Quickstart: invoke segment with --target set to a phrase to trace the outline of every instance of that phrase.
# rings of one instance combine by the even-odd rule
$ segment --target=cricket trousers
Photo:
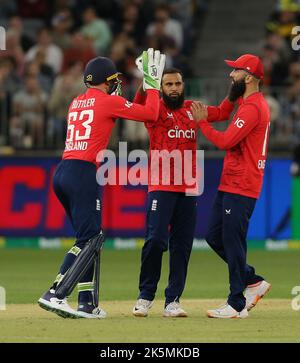
[[[74,247],[68,252],[62,265],[56,281],[58,284],[60,276],[63,276],[73,263],[78,254],[88,240],[101,232],[101,217],[100,194],[100,189],[96,179],[96,166],[89,162],[81,160],[69,159],[60,162],[56,169],[53,179],[53,187],[56,195],[63,206],[71,222],[76,234],[76,239]],[[94,266],[91,266],[79,282],[81,289],[85,291],[79,296],[82,301],[91,300],[91,292],[93,289],[92,282],[93,278]]]
[[[256,203],[256,199],[236,194],[218,191],[217,195],[215,199],[211,213],[208,230],[206,237],[207,242],[210,246],[228,265],[229,274],[230,292],[228,299],[228,304],[232,306],[235,310],[240,311],[244,309],[246,302],[243,292],[247,285],[254,284],[263,280],[263,277],[255,274],[255,269],[246,263],[247,247],[247,241],[246,241],[249,222]]]
[[[169,249],[169,279],[167,288],[165,290],[166,304],[174,301],[178,301],[184,289],[187,274],[188,264],[192,247],[196,222],[196,197],[190,196],[186,196],[185,193],[162,191],[155,191],[148,193],[147,206],[147,225],[145,243],[142,250],[141,261],[141,267],[139,283],[140,294],[139,298],[150,300],[154,299],[161,273],[162,259],[163,253]]]

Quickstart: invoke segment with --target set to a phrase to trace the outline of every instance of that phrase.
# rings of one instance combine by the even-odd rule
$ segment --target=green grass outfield
[[[181,300],[182,304],[189,314],[189,318],[162,318],[163,292],[166,285],[168,273],[168,255],[165,254],[162,275],[157,294],[157,299],[147,318],[135,318],[130,314],[138,292],[138,278],[140,262],[140,250],[128,251],[104,250],[102,255],[101,280],[101,304],[108,314],[107,319],[97,320],[69,320],[60,318],[39,308],[36,302],[40,296],[50,285],[56,274],[65,252],[61,250],[14,249],[0,249],[0,285],[6,289],[6,311],[0,311],[0,342],[300,342],[300,310],[296,311],[292,309],[291,302],[294,297],[291,293],[293,286],[300,286],[300,251],[285,251],[279,252],[249,251],[249,263],[255,265],[258,273],[264,275],[273,285],[271,292],[251,311],[248,319],[236,319],[228,320],[208,319],[205,315],[206,308],[213,308],[223,302],[228,292],[228,276],[226,266],[214,253],[207,251],[194,251],[192,254],[186,288]]]

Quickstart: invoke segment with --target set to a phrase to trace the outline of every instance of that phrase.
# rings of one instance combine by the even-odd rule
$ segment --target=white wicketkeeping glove
[[[159,50],[153,50],[153,48],[149,48],[147,51],[143,51],[142,55],[136,59],[136,64],[138,68],[143,74],[143,90],[152,89],[160,90],[162,76],[165,64],[166,57],[163,53],[162,55]]]

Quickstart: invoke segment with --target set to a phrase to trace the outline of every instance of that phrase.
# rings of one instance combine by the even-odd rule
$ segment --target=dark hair
[[[180,70],[176,68],[166,68],[163,73],[162,78],[163,78],[165,74],[175,74],[177,73],[181,75],[183,82],[184,80],[184,76],[181,70]]]

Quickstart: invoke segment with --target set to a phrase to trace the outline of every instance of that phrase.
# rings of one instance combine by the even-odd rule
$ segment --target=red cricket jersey
[[[169,109],[162,98],[160,102],[158,121],[154,123],[149,122],[145,122],[150,141],[150,158],[148,188],[148,192],[155,191],[188,192],[192,194],[195,187],[196,167],[196,145],[197,123],[193,118],[190,108],[192,101],[186,100],[181,108],[173,110]],[[166,167],[167,163],[167,157],[165,166],[161,159],[156,158],[152,152],[161,152],[164,150],[170,153],[172,152],[179,153],[180,165],[171,158],[170,161],[170,168]],[[149,96],[145,97],[138,91],[133,102],[143,104]],[[185,150],[187,152],[184,157]]]
[[[218,107],[208,107],[208,120],[200,121],[199,126],[203,134],[214,144],[221,149],[226,150],[226,155],[224,161],[220,185],[218,189],[221,191],[242,195],[254,198],[258,198],[262,187],[263,177],[267,154],[267,149],[270,126],[270,114],[269,107],[263,95],[259,92],[255,92],[245,99],[241,98],[237,101],[239,106],[229,126],[225,132],[220,132],[214,129],[207,121],[220,120],[228,117],[233,108],[233,104],[226,100]]]
[[[63,159],[78,159],[83,160],[97,164],[96,159],[99,152],[106,149],[109,141],[112,130],[118,117],[140,121],[156,121],[158,117],[159,107],[159,92],[155,90],[147,90],[147,100],[145,105],[136,104],[128,101],[122,97],[113,95],[109,95],[95,88],[88,88],[84,94],[80,95],[73,100],[69,108],[68,115],[68,128]]]

